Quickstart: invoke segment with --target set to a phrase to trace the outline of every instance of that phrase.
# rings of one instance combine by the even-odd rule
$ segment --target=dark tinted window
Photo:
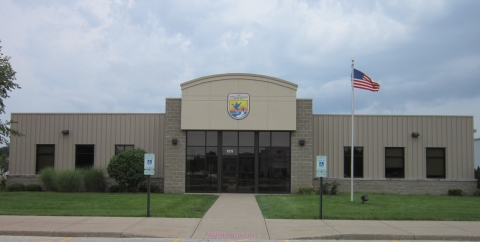
[[[254,146],[254,132],[239,132],[239,146]]]
[[[205,146],[205,131],[187,131],[187,146]]]
[[[93,167],[94,163],[94,145],[76,145],[76,154],[75,167],[78,168],[84,168]]]
[[[238,146],[238,132],[236,132],[224,131],[222,134],[222,146]]]
[[[363,178],[363,147],[354,147],[354,177],[357,178]],[[351,147],[344,147],[344,177],[349,178],[347,177],[351,177]]]
[[[399,148],[387,147],[389,148],[385,148],[385,177],[388,178],[404,178],[404,148]]]
[[[217,146],[218,132],[216,131],[208,131],[206,132],[207,136],[207,144],[205,145],[210,146]]]
[[[259,132],[259,146],[270,146],[270,132]]]
[[[290,145],[290,132],[272,132],[271,135],[271,146],[280,146],[289,147]]]
[[[427,178],[446,178],[445,159],[445,149],[443,148],[427,148],[426,151],[426,161],[427,175],[426,173]]]
[[[122,152],[127,150],[134,149],[134,145],[115,145],[115,154],[118,154]]]
[[[55,146],[53,145],[37,145],[36,167],[36,172],[37,174],[42,170],[46,168],[53,168],[54,166],[54,160]]]

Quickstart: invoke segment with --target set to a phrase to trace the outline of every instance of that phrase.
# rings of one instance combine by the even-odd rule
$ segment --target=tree
[[[112,157],[109,164],[107,168],[108,175],[114,178],[119,185],[129,191],[137,191],[140,183],[145,180],[144,169],[144,154],[146,153],[143,149],[137,148],[135,149],[127,150],[120,153]]]
[[[8,171],[9,167],[9,163],[8,156],[5,154],[1,154],[0,157],[0,175],[1,175]]]
[[[12,68],[9,61],[11,57],[7,56],[3,56],[1,49],[2,48],[0,45],[0,114],[5,114],[5,108],[4,99],[9,98],[8,93],[14,89],[21,89],[21,87],[13,81],[16,80],[15,76],[16,72]],[[8,138],[12,135],[17,136],[22,136],[22,134],[17,131],[10,128],[10,125],[15,122],[11,120],[2,121],[0,118],[0,144],[4,144],[4,143],[8,142]]]
[[[9,147],[11,145],[7,142],[4,147],[0,147],[0,155],[3,154],[7,154],[5,155],[9,156]]]

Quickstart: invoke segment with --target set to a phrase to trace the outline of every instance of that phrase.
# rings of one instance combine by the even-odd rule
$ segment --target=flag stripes
[[[354,69],[353,84],[354,88],[357,88],[367,90],[374,92],[378,92],[380,87],[380,84],[373,82],[371,78],[362,72],[356,69]]]

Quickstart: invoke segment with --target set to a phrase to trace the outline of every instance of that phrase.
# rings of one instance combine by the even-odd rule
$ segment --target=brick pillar
[[[186,156],[185,158],[186,150],[186,132],[181,130],[181,98],[167,98],[166,101],[165,125],[164,150],[164,193],[185,193],[185,174],[186,166],[185,168]],[[178,144],[173,146],[172,142],[174,138],[178,139]]]
[[[313,156],[313,122],[312,103],[312,99],[297,99],[296,106],[296,131],[292,132],[291,139],[291,193],[297,193],[300,187],[312,186],[314,157]],[[299,143],[301,139],[305,140],[305,145],[300,147]]]

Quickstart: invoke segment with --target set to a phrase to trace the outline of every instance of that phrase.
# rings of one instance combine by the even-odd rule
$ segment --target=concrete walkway
[[[461,240],[480,241],[480,222],[420,221],[386,221],[332,220],[290,220],[264,219],[253,194],[222,194],[202,219],[164,218],[129,218],[107,217],[77,217],[55,216],[0,216],[0,235],[62,236],[67,237],[81,237],[85,236],[98,237],[144,237],[218,239],[338,239],[373,240]]]

